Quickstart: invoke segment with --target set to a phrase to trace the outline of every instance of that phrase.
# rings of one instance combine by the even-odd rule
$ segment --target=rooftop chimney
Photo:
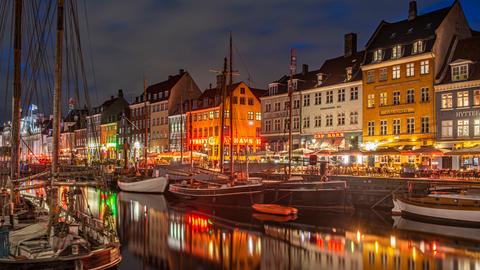
[[[115,99],[114,98],[113,94],[111,97],[111,100]]]
[[[347,33],[349,34],[345,34],[344,40],[344,56],[347,57],[351,56],[355,53],[357,52],[357,35],[354,33]]]
[[[416,0],[410,0],[409,5],[409,14],[408,19],[409,21],[415,19],[417,15],[417,5]]]
[[[184,72],[185,73],[184,69],[179,69],[179,73],[181,76]]]
[[[120,88],[118,91],[118,97],[123,98],[124,97],[123,92],[122,88],[121,90]]]
[[[308,72],[308,65],[307,64],[303,64],[302,67],[302,75],[306,75]]]

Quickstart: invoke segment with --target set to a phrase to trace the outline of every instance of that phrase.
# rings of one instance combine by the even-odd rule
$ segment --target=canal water
[[[352,213],[334,213],[314,211],[301,211],[295,219],[284,220],[254,213],[249,209],[215,208],[187,205],[167,196],[159,195],[149,195],[103,191],[89,188],[86,192],[91,213],[103,219],[107,214],[114,216],[122,246],[123,259],[118,269],[304,269],[387,269],[430,270],[437,269],[480,270],[480,229],[448,226],[424,223],[391,216],[386,212],[376,212],[369,210],[358,210]]]

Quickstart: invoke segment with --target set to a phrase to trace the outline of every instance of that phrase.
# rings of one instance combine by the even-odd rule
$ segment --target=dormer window
[[[468,78],[468,64],[461,64],[459,65],[452,65],[451,69],[452,75],[452,81],[460,81],[467,80]]]
[[[270,96],[275,95],[278,93],[278,84],[274,83],[270,84],[269,85],[269,94]]]
[[[347,67],[346,70],[346,81],[350,81],[352,78],[352,67]]]
[[[324,78],[324,74],[322,73],[318,73],[317,76],[317,86],[321,85],[323,82]]]
[[[394,59],[400,58],[402,55],[402,47],[401,45],[397,45],[392,48],[392,54],[391,58]]]
[[[378,49],[374,51],[373,56],[373,61],[376,62],[382,61],[383,57],[383,51],[382,49]]]
[[[423,40],[419,40],[413,43],[412,51],[412,54],[422,53],[424,50],[424,44]]]

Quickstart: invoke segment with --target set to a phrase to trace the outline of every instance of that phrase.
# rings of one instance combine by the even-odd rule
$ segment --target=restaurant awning
[[[345,155],[355,156],[356,155],[363,155],[369,152],[362,151],[359,149],[349,149],[347,150],[340,150],[334,153],[334,155],[342,156]]]
[[[440,149],[436,148],[433,146],[423,146],[425,147],[421,147],[412,151],[414,155],[434,156],[441,156],[448,152],[447,150]]]
[[[366,155],[400,155],[401,151],[395,148],[391,148],[391,147],[389,148],[379,148],[373,151],[369,151],[364,153]]]
[[[457,149],[453,150],[448,153],[448,155],[479,155],[480,157],[480,146],[476,146],[476,147],[469,148]]]

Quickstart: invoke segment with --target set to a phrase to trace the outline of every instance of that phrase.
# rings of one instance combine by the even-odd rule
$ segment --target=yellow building
[[[392,147],[406,149],[435,144],[435,123],[434,84],[436,80],[444,71],[444,64],[451,51],[451,45],[455,36],[470,36],[470,30],[458,0],[452,6],[421,15],[417,15],[416,1],[410,1],[409,18],[400,22],[389,23],[382,21],[366,45],[366,57],[362,67],[363,77],[363,134],[364,142],[363,147],[368,150],[373,150],[379,147]]]
[[[217,162],[220,158],[221,114],[222,99],[221,92],[218,88],[212,88],[204,91],[197,101],[192,111],[187,113],[187,142],[192,146],[195,151],[207,154],[208,160]],[[255,153],[261,146],[262,141],[260,137],[261,121],[261,106],[259,98],[265,91],[248,87],[245,83],[241,82],[232,85],[231,89],[233,96],[233,124],[234,160],[246,160],[247,149],[249,149],[248,153]],[[228,98],[224,107],[225,112],[224,131],[224,146],[225,160],[229,160],[230,129],[229,102]]]

